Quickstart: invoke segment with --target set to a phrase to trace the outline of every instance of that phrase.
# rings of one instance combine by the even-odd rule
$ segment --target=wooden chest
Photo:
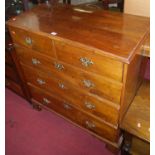
[[[100,10],[99,11],[85,10],[81,8],[63,5],[58,5],[54,7],[41,5],[29,11],[24,13],[17,17],[13,18],[7,22],[8,27],[13,40],[20,68],[19,71],[23,76],[23,80],[26,85],[29,92],[29,97],[31,102],[47,109],[54,111],[64,117],[86,130],[97,137],[114,146],[118,147],[121,141],[120,137],[121,135],[119,127],[119,123],[123,117],[128,107],[133,99],[140,84],[141,84],[143,72],[141,70],[142,66],[145,66],[145,58],[141,57],[142,46],[147,38],[149,31],[149,20],[148,18],[116,13]]]

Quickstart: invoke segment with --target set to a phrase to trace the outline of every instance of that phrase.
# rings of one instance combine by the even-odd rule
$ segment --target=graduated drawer
[[[118,104],[120,103],[120,99],[122,86],[122,83],[105,77],[96,75],[97,74],[86,73],[86,72],[79,69],[66,64],[60,62],[48,57],[42,56],[44,55],[39,54],[33,50],[26,48],[18,46],[16,50],[21,62],[30,66],[41,70],[44,72],[48,73],[48,75],[54,76],[58,79],[63,81],[67,81],[77,87],[84,90],[89,92],[102,98],[105,98]]]
[[[76,98],[80,101],[85,96],[81,93],[82,94],[77,94],[77,92],[73,90],[71,85],[65,84],[67,83],[63,81],[58,79],[55,79],[55,76],[50,75],[46,74],[43,72],[39,70],[34,69],[31,67],[25,66],[27,65],[22,64],[23,73],[24,73],[28,86],[30,84],[32,84],[38,87],[56,95],[59,97],[60,96],[65,98],[70,101],[74,102]]]
[[[90,50],[84,49],[74,46],[70,44],[65,43],[58,41],[54,41],[54,43],[56,50],[57,55],[59,60],[63,61],[67,63],[88,71],[93,72],[97,74],[102,75],[107,77],[118,81],[122,81],[123,65],[124,64],[120,62],[100,55]]]
[[[43,90],[41,91],[38,89],[32,87],[28,87],[30,88],[31,98],[32,103],[34,101],[36,101],[40,103],[40,104],[49,108],[64,116],[65,117],[66,117],[73,121],[77,121],[78,123],[77,111],[70,104],[62,100],[57,99],[57,98],[50,95],[47,95]]]
[[[49,93],[47,93],[43,90],[41,90],[37,88],[31,86],[30,88],[31,96],[32,94],[32,99],[37,101],[41,104],[48,107],[48,108],[52,109],[58,113],[68,118],[79,125],[85,128],[86,128],[96,134],[111,141],[116,141],[118,136],[118,130],[114,128],[107,125],[91,116],[79,110],[71,104],[66,101],[61,99],[61,100],[55,97]]]
[[[105,100],[100,100],[95,97],[88,94],[78,89],[74,88],[70,85],[63,81],[55,80],[44,73],[35,70],[29,67],[23,66],[23,69],[28,83],[36,86],[40,88],[50,92],[55,95],[64,99],[73,104],[77,107],[81,108],[85,111],[90,113],[95,116],[101,119],[114,125],[117,125],[118,123],[118,119],[119,107],[117,106],[115,106],[115,104],[109,101]],[[38,80],[39,78],[39,82]]]
[[[24,46],[35,50],[51,57],[55,57],[55,52],[53,48],[53,46],[52,39],[48,37],[41,34],[34,33],[29,31],[26,31],[26,30],[9,26],[10,33],[12,38],[15,45],[17,44],[24,45]]]
[[[119,129],[114,128],[109,126],[93,117],[85,113],[83,113],[81,112],[79,116],[80,120],[81,120],[80,125],[84,127],[85,128],[86,128],[94,133],[95,133],[100,136],[109,140],[113,142],[117,142],[119,137]]]
[[[12,66],[6,65],[5,68],[5,75],[9,78],[17,82],[18,82],[19,79],[16,72]]]

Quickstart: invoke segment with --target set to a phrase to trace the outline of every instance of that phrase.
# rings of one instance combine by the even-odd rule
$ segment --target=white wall
[[[150,0],[125,0],[124,8],[124,12],[127,13],[136,15],[145,16],[149,17],[150,15]]]

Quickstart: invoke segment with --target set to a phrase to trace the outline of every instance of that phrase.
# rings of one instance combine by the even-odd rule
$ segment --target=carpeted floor
[[[6,88],[6,155],[113,155],[105,148],[105,144],[81,129],[64,120],[64,119],[59,117],[55,114],[44,110],[40,112],[37,111],[32,108],[27,101],[26,101],[12,92]]]

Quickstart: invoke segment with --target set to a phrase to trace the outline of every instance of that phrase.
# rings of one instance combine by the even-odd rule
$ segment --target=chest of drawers
[[[135,95],[138,87],[141,83],[143,74],[142,67],[145,66],[145,58],[141,54],[143,45],[149,32],[149,19],[144,17],[133,16],[125,14],[115,13],[100,10],[100,11],[83,10],[76,7],[60,5],[56,7],[50,7],[45,5],[41,5],[28,12],[23,13],[19,16],[8,21],[7,24],[14,43],[19,64],[19,71],[22,75],[23,81],[27,86],[29,94],[29,99],[31,103],[36,104],[49,110],[54,111],[68,120],[115,147],[119,147],[121,140],[121,133],[119,128],[119,124]]]

